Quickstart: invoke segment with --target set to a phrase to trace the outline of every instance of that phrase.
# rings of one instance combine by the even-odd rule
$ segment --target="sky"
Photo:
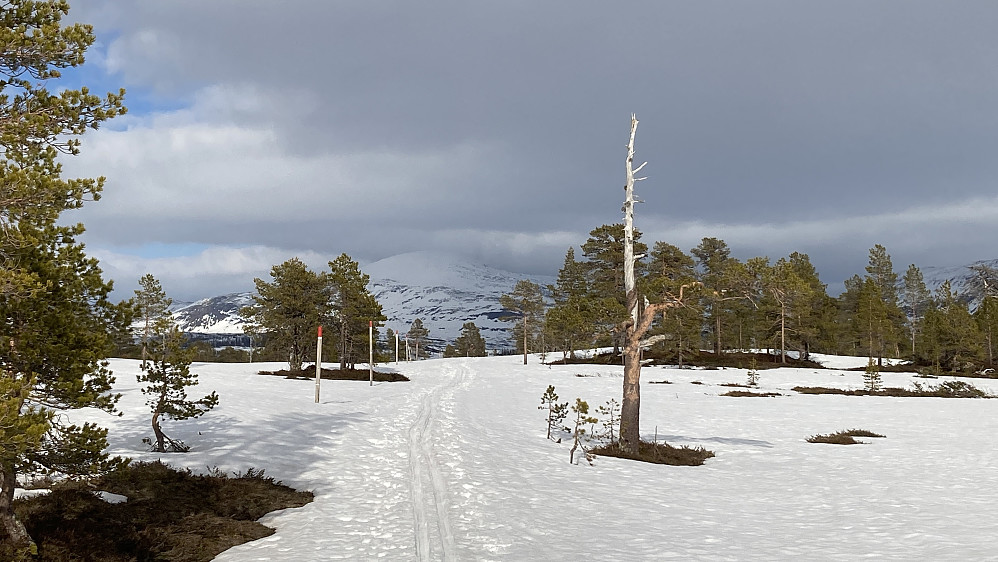
[[[81,155],[64,160],[66,176],[107,176],[103,199],[66,216],[87,226],[84,241],[125,298],[145,272],[155,275],[174,299],[188,300],[252,288],[253,277],[268,278],[270,267],[296,255],[318,269],[343,252],[364,264],[411,250],[434,250],[524,274],[554,274],[570,246],[578,246],[599,225],[622,221],[625,150],[632,112],[637,115],[636,161],[647,161],[634,222],[646,242],[667,241],[689,252],[704,236],[724,239],[738,258],[808,253],[833,295],[852,274],[862,273],[873,244],[885,245],[899,274],[909,265],[950,266],[998,257],[998,157],[998,3],[973,1],[701,2],[584,0],[479,2],[190,0],[163,2],[76,0],[69,19],[93,24],[98,39],[83,67],[66,75],[66,85],[85,84],[95,91],[127,90],[128,114],[85,136]]]

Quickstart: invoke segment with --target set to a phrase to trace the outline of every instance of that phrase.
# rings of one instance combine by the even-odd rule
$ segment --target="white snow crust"
[[[150,416],[135,379],[138,361],[113,359],[122,418],[87,409],[71,412],[72,422],[96,421],[110,428],[111,453],[201,470],[216,466],[228,472],[257,468],[289,485],[316,493],[312,504],[267,515],[261,522],[278,530],[274,535],[232,548],[217,557],[222,561],[277,560],[316,561],[341,560],[851,560],[869,558],[896,560],[977,560],[998,558],[998,505],[991,492],[998,487],[998,400],[797,395],[788,389],[796,385],[863,388],[862,372],[786,368],[761,371],[760,390],[785,393],[777,398],[724,398],[721,383],[745,383],[745,369],[691,370],[645,367],[642,373],[642,435],[678,445],[704,446],[717,454],[702,467],[672,467],[606,458],[570,466],[569,444],[545,440],[544,413],[536,408],[547,385],[554,385],[563,402],[586,399],[592,408],[621,395],[622,368],[602,366],[544,366],[535,357],[524,367],[521,356],[467,359],[439,359],[385,366],[411,377],[410,383],[322,382],[320,404],[313,403],[314,381],[257,375],[258,370],[282,368],[281,364],[193,364],[202,381],[191,397],[217,390],[221,404],[201,419],[165,423],[166,432],[192,446],[190,453],[161,455],[142,451]],[[854,428],[867,429],[887,436],[861,445],[843,446],[806,443],[807,436]],[[912,386],[911,374],[883,373],[887,386]],[[998,393],[998,381],[974,380],[975,385]]]

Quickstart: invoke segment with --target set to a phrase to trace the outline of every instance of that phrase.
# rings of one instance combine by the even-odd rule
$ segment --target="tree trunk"
[[[527,322],[527,318],[525,312],[523,318],[523,364],[526,365],[528,364],[528,341]]]
[[[620,450],[633,454],[638,453],[640,441],[640,340],[641,334],[638,329],[638,302],[634,272],[633,229],[634,187],[635,180],[633,171],[634,141],[638,121],[632,113],[629,143],[627,147],[624,215],[624,284],[627,309],[630,320],[624,329],[624,351],[623,356],[624,374],[620,434]],[[645,314],[650,312],[646,307]]]
[[[721,336],[721,325],[720,316],[715,309],[714,317],[715,315],[715,333],[716,337],[715,344],[715,355],[719,357],[722,353]]]
[[[639,357],[640,349],[638,338],[634,336],[634,330],[631,326],[627,331],[627,339],[623,351],[624,361],[623,398],[622,402],[620,428],[620,449],[637,454],[640,440],[640,374],[641,366]]]
[[[34,543],[23,525],[16,517],[13,511],[12,505],[16,483],[16,474],[13,463],[4,462],[0,476],[2,483],[2,490],[0,490],[0,534],[0,542],[6,542],[17,548],[33,548]]]
[[[153,415],[151,424],[156,438],[156,445],[155,452],[165,452],[165,445],[166,437],[160,426],[160,419],[161,413],[157,410]]]
[[[785,332],[786,330],[785,325],[786,313],[785,306],[781,306],[781,363],[786,364],[786,351]]]

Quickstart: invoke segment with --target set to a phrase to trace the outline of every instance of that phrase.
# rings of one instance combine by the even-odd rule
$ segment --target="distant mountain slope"
[[[387,258],[363,267],[363,271],[371,276],[370,290],[381,304],[388,319],[386,326],[396,331],[406,332],[415,318],[420,318],[439,348],[457,338],[464,322],[474,322],[479,329],[491,349],[513,346],[508,324],[498,319],[504,312],[498,301],[501,294],[511,291],[518,280],[528,278],[541,285],[554,283],[554,276],[527,276],[482,265],[471,264],[445,254],[429,252],[412,252]]]
[[[369,288],[382,307],[387,318],[386,327],[405,333],[417,317],[430,332],[432,347],[439,350],[458,336],[464,322],[475,322],[491,350],[513,346],[508,324],[497,319],[504,313],[498,302],[501,294],[509,292],[519,279],[528,278],[543,286],[555,282],[552,276],[527,276],[467,262],[446,254],[427,252],[412,252],[391,257],[362,267],[362,271],[371,277]],[[243,292],[212,297],[192,303],[179,303],[173,307],[174,315],[183,332],[208,336],[242,334],[245,323],[238,314],[239,309],[252,303],[251,293]]]
[[[962,300],[968,302],[971,310],[976,310],[983,296],[983,286],[978,276],[971,268],[975,266],[986,266],[998,271],[998,259],[992,260],[981,260],[967,265],[946,267],[926,267],[921,269],[927,288],[934,293],[945,281],[949,281],[952,289]],[[899,279],[903,276],[904,272],[900,270]]]

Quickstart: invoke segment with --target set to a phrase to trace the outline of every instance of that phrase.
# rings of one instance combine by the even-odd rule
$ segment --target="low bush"
[[[640,441],[637,455],[627,453],[620,448],[619,443],[610,443],[590,449],[590,453],[599,456],[622,458],[657,464],[663,464],[677,466],[701,466],[707,459],[716,456],[713,452],[700,447],[674,447],[665,443],[652,443]]]
[[[852,429],[831,434],[823,435],[814,435],[807,438],[807,442],[814,443],[839,444],[841,445],[858,444],[864,443],[853,438],[860,437],[882,438],[886,436],[866,430]]]
[[[920,397],[963,398],[994,398],[995,396],[970,384],[963,381],[947,381],[937,385],[922,385],[916,382],[913,389],[909,389],[894,387],[888,387],[873,391],[864,389],[860,390],[849,390],[825,387],[810,387],[798,386],[791,389],[802,394],[832,394],[854,396]]]
[[[720,396],[737,397],[772,397],[783,396],[782,394],[774,392],[763,392],[741,391],[730,391],[720,395]]]
[[[312,501],[312,493],[296,491],[253,469],[230,478],[216,470],[210,475],[195,475],[190,470],[180,471],[158,462],[150,463],[135,463],[92,482],[66,482],[55,486],[50,494],[15,501],[15,512],[38,545],[38,560],[88,560],[131,561],[137,560],[208,561],[230,547],[267,536],[275,531],[255,521],[270,511],[301,506]],[[97,497],[92,490],[101,490],[128,497],[127,502],[111,504]]]
[[[323,368],[321,372],[321,380],[330,380],[365,381],[370,381],[370,372],[365,369],[348,369],[344,370]],[[292,379],[315,379],[315,366],[307,366],[297,372],[288,370],[270,371],[260,371],[259,375],[280,376]],[[374,381],[381,382],[410,382],[408,378],[398,373],[386,372],[380,372],[375,370],[373,374]]]

